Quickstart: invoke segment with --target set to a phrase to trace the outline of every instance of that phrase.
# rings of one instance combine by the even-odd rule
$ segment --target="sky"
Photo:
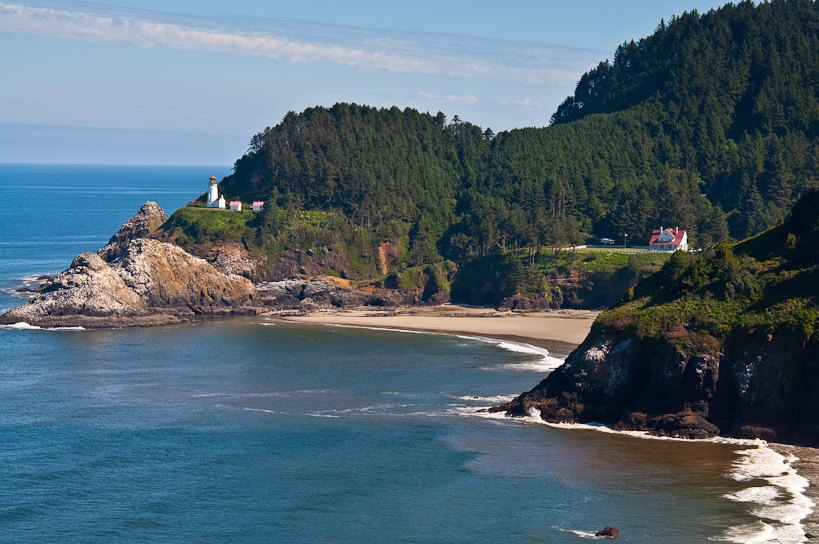
[[[269,0],[103,0],[95,3],[70,0],[28,1],[0,0],[0,163],[232,165],[247,149],[251,136],[278,123],[287,112],[345,102],[446,114],[498,132],[521,127],[546,126],[558,105],[570,94],[581,75],[612,55],[618,44],[650,35],[661,21],[694,9],[704,13],[723,4],[705,0],[422,0],[394,2],[387,0],[304,0],[300,2]]]

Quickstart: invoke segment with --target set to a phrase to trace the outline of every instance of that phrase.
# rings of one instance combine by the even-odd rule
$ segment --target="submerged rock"
[[[594,535],[598,537],[619,538],[620,534],[619,530],[615,528],[611,527],[606,527]]]

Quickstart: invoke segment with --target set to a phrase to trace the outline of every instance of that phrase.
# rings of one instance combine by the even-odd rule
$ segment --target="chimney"
[[[675,235],[678,234],[679,234],[679,228],[677,227],[675,227]]]

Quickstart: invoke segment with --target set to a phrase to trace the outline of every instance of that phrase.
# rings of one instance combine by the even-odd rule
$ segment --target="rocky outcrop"
[[[252,312],[258,294],[251,282],[245,278],[222,274],[205,261],[190,255],[176,246],[150,239],[137,239],[131,241],[110,264],[94,253],[83,253],[76,258],[68,269],[44,285],[42,290],[26,303],[0,316],[0,324],[23,322],[42,327],[56,327],[81,326],[87,328],[104,328],[171,323],[179,321],[178,314]]]
[[[345,279],[355,278],[343,248],[333,245],[320,248],[304,250],[300,248],[283,250],[270,262],[264,263],[264,270],[257,269],[257,273],[266,281],[282,281],[299,275],[310,276],[318,276],[332,274]]]
[[[333,283],[330,279],[314,278],[301,279],[293,278],[286,280],[264,283],[257,286],[262,302],[267,305],[282,309],[312,310],[322,308],[346,308],[368,306],[384,308],[422,304],[420,293],[385,289],[356,289],[344,284],[343,279]]]
[[[720,435],[742,438],[755,438],[814,446],[819,444],[819,345],[799,339],[789,334],[730,336],[723,340],[698,338],[699,349],[684,349],[662,337],[638,339],[623,332],[606,332],[596,328],[562,365],[532,390],[505,405],[491,409],[517,416],[537,414],[546,421],[560,423],[602,423],[621,430],[642,430],[658,435],[686,438],[705,438]],[[698,336],[688,330],[691,339]]]
[[[541,311],[560,308],[560,303],[557,298],[543,296],[527,297],[520,295],[515,295],[502,300],[498,307],[498,311]]]
[[[620,531],[616,528],[610,527],[606,527],[596,533],[595,532],[595,537],[603,537],[615,539],[620,537]]]
[[[9,311],[2,316],[3,322],[8,323],[23,321],[33,324],[40,322],[43,318],[82,315],[92,317],[129,317],[144,316],[151,313],[145,301],[129,288],[115,270],[94,253],[82,253],[74,259],[69,268],[45,284],[42,290],[25,304]]]
[[[131,242],[118,259],[111,263],[126,285],[151,307],[162,308],[189,308],[198,313],[211,313],[225,307],[240,307],[257,298],[256,289],[248,279],[235,275],[222,274],[206,261],[189,254],[177,246],[149,239],[138,239]]]
[[[244,245],[237,242],[226,242],[222,243],[214,244],[205,256],[205,260],[212,264],[216,269],[225,274],[242,276],[254,281],[258,278],[257,269],[264,264],[264,256],[260,256],[253,257]]]
[[[613,527],[607,527],[600,530],[593,534],[597,537],[612,538],[620,538],[620,530]]]
[[[156,202],[147,201],[133,217],[123,224],[117,233],[112,236],[107,245],[98,250],[98,255],[107,262],[111,262],[119,256],[132,240],[148,237],[166,222],[166,216],[163,210]]]

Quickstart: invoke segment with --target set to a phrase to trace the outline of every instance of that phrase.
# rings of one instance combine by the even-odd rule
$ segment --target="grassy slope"
[[[805,342],[811,341],[819,327],[819,271],[816,251],[819,240],[819,193],[811,192],[803,197],[783,223],[757,236],[734,245],[722,243],[699,255],[675,254],[660,272],[648,278],[626,294],[618,305],[601,315],[594,327],[615,330],[625,330],[640,338],[663,337],[684,349],[714,352],[720,350],[727,336],[786,333]]]

